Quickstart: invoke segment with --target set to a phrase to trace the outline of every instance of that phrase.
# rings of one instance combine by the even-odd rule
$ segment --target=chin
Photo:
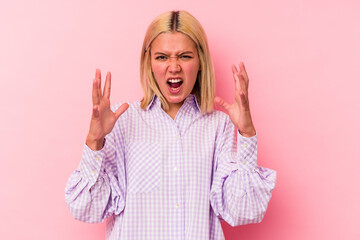
[[[166,100],[168,101],[168,103],[176,104],[181,103],[185,100],[186,96],[169,96],[167,98],[166,96]]]

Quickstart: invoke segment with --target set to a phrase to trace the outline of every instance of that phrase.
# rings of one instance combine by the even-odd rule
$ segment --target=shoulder
[[[132,129],[135,125],[137,125],[141,118],[139,116],[144,110],[141,109],[140,105],[140,101],[136,101],[132,102],[128,101],[123,101],[125,102],[119,102],[111,106],[111,109],[114,113],[122,104],[126,103],[129,104],[129,108],[119,117],[115,124],[113,130],[112,128],[111,134],[113,134],[119,137],[121,135],[125,137],[126,139],[127,132]]]
[[[203,118],[204,118],[211,119],[209,120],[219,123],[217,124],[222,124],[226,123],[230,120],[229,116],[225,113],[221,111],[217,110],[213,110],[213,111],[209,113],[205,113],[201,114]]]
[[[200,124],[207,129],[219,133],[224,132],[226,128],[232,127],[232,123],[228,115],[225,113],[221,111],[217,110],[213,110],[212,112],[208,113],[201,113],[200,119],[199,117],[198,119]]]
[[[125,102],[120,102],[115,104],[111,106],[111,109],[114,113],[122,104],[126,103],[129,104],[129,108],[119,117],[122,118],[132,116],[135,114],[138,114],[144,111],[140,106],[140,101],[128,102],[130,101],[123,101]]]
[[[136,110],[141,109],[140,105],[140,101],[128,102],[130,101],[123,101],[125,102],[120,102],[115,104],[111,106],[111,110],[114,111],[122,105],[122,104],[127,103],[129,104],[129,109],[126,111],[132,111]]]
[[[124,125],[124,124],[133,118],[139,115],[143,111],[144,111],[140,106],[140,101],[128,102],[130,101],[123,101],[125,102],[120,102],[115,104],[111,106],[111,109],[114,113],[122,104],[126,103],[129,104],[129,108],[121,115],[117,121],[117,126],[120,122],[123,127]]]

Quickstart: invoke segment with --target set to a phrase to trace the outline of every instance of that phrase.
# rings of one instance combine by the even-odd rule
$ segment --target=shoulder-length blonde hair
[[[194,41],[198,53],[200,68],[192,93],[196,96],[201,110],[201,112],[210,112],[213,110],[214,100],[214,82],[215,80],[213,67],[208,45],[206,35],[200,23],[189,13],[185,11],[171,11],[162,14],[155,18],[148,28],[143,43],[140,64],[140,73],[141,83],[144,94],[144,96],[141,102],[141,108],[146,109],[156,93],[162,104],[163,109],[166,111],[169,107],[165,98],[159,88],[151,69],[151,45],[154,40],[159,34],[177,31],[186,35]]]

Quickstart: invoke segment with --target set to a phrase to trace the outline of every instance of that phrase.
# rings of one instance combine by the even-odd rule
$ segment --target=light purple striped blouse
[[[237,139],[234,126],[227,115],[219,111],[215,111],[209,114],[201,114],[195,97],[191,95],[185,100],[174,121],[163,111],[159,99],[155,97],[147,110],[141,110],[139,101],[131,104],[128,110],[120,117],[111,133],[107,135],[103,149],[99,151],[92,151],[85,145],[82,159],[78,168],[70,177],[65,190],[65,200],[72,214],[76,219],[87,222],[101,222],[107,217],[106,239],[137,240],[182,240],[225,239],[220,222],[221,218],[233,226],[260,222],[264,216],[272,191],[275,186],[276,175],[275,171],[257,166],[257,137],[246,138],[237,133]]]

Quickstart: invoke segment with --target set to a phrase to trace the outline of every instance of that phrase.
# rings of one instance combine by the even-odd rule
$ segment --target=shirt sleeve
[[[273,190],[275,186],[276,176],[276,172],[273,170],[257,166],[257,135],[249,138],[244,137],[237,132],[237,139],[234,133],[234,126],[228,118],[223,131],[219,134],[215,152],[215,161],[214,176],[210,193],[210,203],[216,215],[220,218],[224,220],[232,226],[261,222],[264,216]]]
[[[84,147],[82,158],[78,168],[72,173],[67,183],[65,190],[65,200],[72,215],[78,220],[91,223],[97,222],[101,222],[106,218],[114,214],[117,215],[121,213],[125,206],[125,183],[124,152],[123,147],[119,142],[123,140],[116,124],[113,131],[106,136],[105,143],[102,149],[98,151],[93,151],[86,144]]]

